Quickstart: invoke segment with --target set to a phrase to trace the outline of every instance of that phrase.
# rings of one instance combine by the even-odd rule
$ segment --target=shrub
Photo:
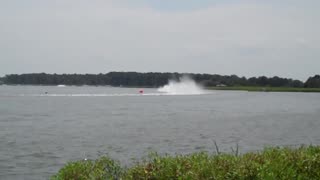
[[[130,180],[163,179],[227,179],[320,179],[320,146],[310,146],[308,147],[302,147],[294,149],[285,147],[285,148],[274,147],[272,148],[266,148],[262,151],[258,152],[253,152],[240,155],[236,154],[227,154],[225,153],[211,154],[204,152],[195,153],[187,155],[166,156],[160,156],[154,152],[147,160],[137,163],[133,166],[127,169],[122,168],[112,160],[106,157],[103,157],[95,161],[81,161],[70,163],[60,170],[58,174],[52,179],[126,179]]]

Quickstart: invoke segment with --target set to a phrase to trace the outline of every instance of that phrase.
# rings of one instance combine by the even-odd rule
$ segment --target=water
[[[221,150],[228,151],[238,143],[241,152],[260,150],[267,145],[281,145],[320,144],[320,94],[312,93],[282,93],[227,91],[212,91],[199,95],[167,95],[159,92],[155,89],[144,89],[144,95],[139,94],[140,89],[130,88],[88,87],[17,86],[0,86],[0,179],[47,179],[54,174],[67,162],[71,160],[90,159],[95,158],[102,154],[107,154],[125,164],[130,164],[133,158],[138,158],[147,155],[149,151],[156,151],[162,153],[187,153],[205,150],[211,152],[215,151],[213,140],[217,142]]]

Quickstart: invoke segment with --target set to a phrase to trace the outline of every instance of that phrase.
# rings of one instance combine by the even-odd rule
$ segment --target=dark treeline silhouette
[[[320,75],[316,75],[313,77],[307,78],[309,79],[305,82],[304,86],[308,88],[320,88]]]
[[[48,74],[44,73],[22,74],[21,75],[15,74],[6,75],[2,80],[4,84],[40,85],[57,85],[61,84],[68,85],[107,85],[114,86],[143,87],[141,86],[150,87],[158,87],[167,84],[170,79],[177,79],[184,75],[188,75],[197,82],[202,84],[205,86],[259,86],[282,87],[320,87],[320,76],[310,77],[305,84],[298,80],[277,77],[277,76],[269,78],[264,76],[248,78],[244,77],[239,77],[235,75],[226,76],[214,74],[192,74],[170,73],[156,73],[152,72],[148,73],[128,72],[110,72],[106,74]]]

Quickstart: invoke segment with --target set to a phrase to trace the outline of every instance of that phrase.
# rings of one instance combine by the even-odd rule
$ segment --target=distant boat
[[[66,85],[57,85],[57,87],[66,87]]]

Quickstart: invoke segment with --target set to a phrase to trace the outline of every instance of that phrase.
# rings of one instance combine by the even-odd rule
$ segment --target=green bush
[[[111,159],[107,157],[102,157],[95,161],[89,160],[83,160],[75,162],[71,162],[69,163],[60,170],[57,175],[54,176],[50,179],[55,180],[81,180],[94,179],[98,180],[107,179],[120,179],[122,175],[122,169],[118,163]]]
[[[68,164],[63,168],[59,172],[53,179],[129,179],[139,180],[152,179],[206,179],[302,179],[320,179],[320,146],[311,146],[307,147],[301,147],[296,149],[288,148],[267,148],[260,152],[254,152],[241,155],[220,153],[216,155],[203,152],[184,155],[168,156],[170,155],[160,156],[154,152],[147,160],[140,162],[129,168],[122,168],[116,163],[108,158],[103,157],[96,161],[80,161]]]

